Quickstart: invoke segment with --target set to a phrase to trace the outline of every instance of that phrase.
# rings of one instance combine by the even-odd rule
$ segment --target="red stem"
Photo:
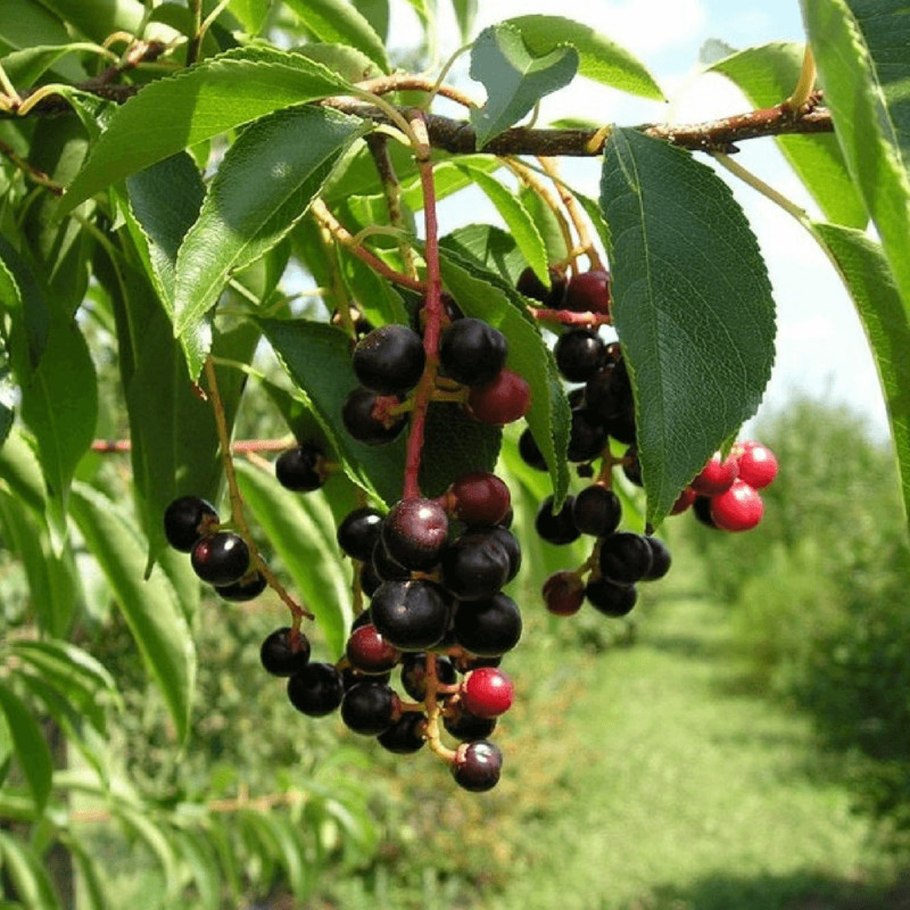
[[[577,313],[572,311],[541,308],[528,308],[531,316],[540,321],[550,321],[572,326],[589,326],[608,325],[612,324],[612,319],[609,315],[590,312]]]

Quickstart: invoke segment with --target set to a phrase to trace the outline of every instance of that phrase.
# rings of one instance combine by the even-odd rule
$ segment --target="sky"
[[[699,73],[698,52],[705,40],[716,37],[737,48],[781,40],[802,42],[804,38],[798,0],[731,3],[720,0],[592,0],[568,5],[564,0],[479,0],[478,23],[480,27],[517,15],[533,13],[568,15],[591,26],[631,51],[645,64],[662,87],[670,103],[642,101],[578,77],[567,87],[543,100],[540,121],[574,115],[620,125],[662,121],[695,122],[745,111],[751,107],[737,89],[723,77]],[[769,270],[779,317],[776,362],[760,414],[767,409],[780,410],[797,393],[807,393],[816,398],[846,403],[865,417],[876,434],[887,434],[887,420],[878,378],[865,336],[847,293],[821,250],[790,215],[722,171],[720,176],[730,184],[755,231]],[[738,161],[813,214],[820,214],[770,138],[742,143]],[[461,194],[443,203],[440,214],[447,230],[472,220],[499,221],[480,195]],[[599,175],[597,160],[564,163],[562,172],[570,184],[596,198]],[[477,98],[483,98],[483,87],[467,78],[467,56],[453,68],[452,78]],[[442,59],[457,47],[457,31],[453,22],[441,21]],[[406,14],[390,30],[405,42],[413,30]]]

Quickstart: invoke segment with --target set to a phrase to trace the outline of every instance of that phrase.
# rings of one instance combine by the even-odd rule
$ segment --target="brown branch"
[[[268,440],[258,439],[234,441],[231,445],[232,454],[245,454],[263,452],[281,452],[289,448],[293,444],[287,439]],[[112,440],[96,439],[91,444],[91,451],[102,454],[126,453],[131,451],[131,443],[130,439]]]

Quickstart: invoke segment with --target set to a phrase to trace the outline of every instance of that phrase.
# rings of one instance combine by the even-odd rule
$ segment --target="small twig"
[[[534,318],[540,321],[554,322],[571,326],[588,326],[611,325],[613,321],[609,315],[590,312],[579,313],[571,311],[534,307],[530,307],[527,312]]]
[[[0,139],[0,153],[10,160],[30,181],[43,187],[53,194],[59,196],[63,194],[65,189],[62,185],[54,181],[43,171],[37,168],[19,154],[5,142]]]
[[[264,452],[281,452],[293,444],[293,437],[287,437],[283,439],[260,439],[238,440],[233,442],[230,447],[231,453],[245,455],[249,453]],[[91,444],[90,448],[93,452],[103,454],[128,453],[132,448],[131,440],[126,439],[112,440],[96,439]]]
[[[817,74],[815,61],[811,47],[807,44],[805,48],[801,71],[796,85],[790,96],[781,104],[781,108],[797,114],[810,101],[814,88]]]
[[[805,226],[809,226],[810,220],[807,212],[740,164],[726,155],[715,153],[713,157],[719,164],[761,194],[779,206],[790,214],[798,221]]]

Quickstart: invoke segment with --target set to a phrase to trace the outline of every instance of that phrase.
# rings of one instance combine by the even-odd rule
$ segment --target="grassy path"
[[[904,905],[898,895],[881,896],[876,884],[886,869],[869,844],[867,823],[849,813],[849,794],[821,766],[807,722],[785,708],[746,690],[739,684],[723,610],[700,601],[683,598],[664,602],[644,616],[637,644],[584,660],[567,679],[558,665],[538,680],[530,712],[540,712],[561,692],[565,695],[557,716],[551,718],[545,746],[524,743],[518,732],[503,742],[518,787],[537,789],[538,810],[509,821],[509,831],[520,831],[513,847],[510,879],[502,892],[473,905],[484,910],[814,910],[896,910]],[[538,723],[532,715],[518,729]],[[512,795],[523,805],[528,793]]]

